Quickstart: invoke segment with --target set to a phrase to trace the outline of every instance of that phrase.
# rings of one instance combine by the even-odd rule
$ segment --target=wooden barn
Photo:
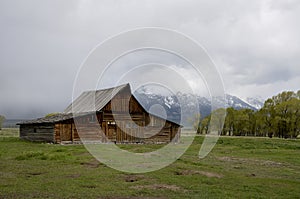
[[[181,126],[174,122],[163,119],[146,111],[145,109],[132,94],[129,83],[117,87],[93,91],[88,91],[84,92],[70,105],[65,109],[64,113],[19,123],[20,127],[20,138],[33,141],[40,141],[58,143],[80,143],[82,140],[87,141],[87,140],[96,142],[105,143],[111,142],[116,143],[159,143],[178,142],[180,137]],[[96,100],[91,104],[91,98]],[[73,114],[72,110],[76,110],[76,114]]]

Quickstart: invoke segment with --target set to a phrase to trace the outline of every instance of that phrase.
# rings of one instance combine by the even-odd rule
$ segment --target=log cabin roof
[[[49,123],[53,123],[66,120],[73,118],[73,114],[67,114],[59,113],[51,116],[47,116],[42,118],[39,118],[31,120],[23,121],[16,124],[36,124]]]

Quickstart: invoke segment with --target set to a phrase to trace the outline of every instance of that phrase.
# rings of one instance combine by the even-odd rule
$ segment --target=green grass
[[[21,140],[1,134],[0,141],[0,198],[298,198],[300,194],[300,140],[292,140],[261,138],[221,137],[212,152],[205,159],[199,159],[198,154],[203,137],[197,137],[193,144],[182,157],[168,167],[154,172],[142,174],[129,174],[114,170],[96,161],[86,150],[83,145],[60,145],[40,143],[33,143]],[[152,151],[162,146],[157,145],[122,145],[121,148],[135,152]]]

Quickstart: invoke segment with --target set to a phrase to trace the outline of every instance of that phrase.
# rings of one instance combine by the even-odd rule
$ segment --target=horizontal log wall
[[[21,124],[20,127],[20,138],[23,139],[32,141],[51,142],[55,142],[54,129],[54,124]]]
[[[115,121],[111,113],[97,113],[103,115],[103,121],[99,123],[98,121],[94,122],[87,122],[89,117],[89,116],[76,122],[76,126],[73,121],[70,123],[59,123],[55,124],[55,139],[58,144],[65,141],[81,142],[80,138],[86,141],[108,143],[106,142],[123,143],[159,143],[178,142],[180,135],[180,128],[176,125],[164,120],[154,116],[151,116],[151,120],[152,122],[145,126],[145,121],[141,119],[145,117],[142,115],[138,115],[136,120],[130,120],[130,118],[126,117],[119,121]]]

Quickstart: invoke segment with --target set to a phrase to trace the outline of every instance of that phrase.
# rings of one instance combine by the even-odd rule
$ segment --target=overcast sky
[[[78,69],[90,51],[101,42],[108,38],[121,32],[135,28],[152,26],[172,29],[183,33],[193,38],[205,48],[217,66],[223,79],[226,92],[243,98],[257,96],[268,98],[284,90],[298,90],[300,81],[300,28],[299,24],[300,14],[300,0],[218,0],[165,0],[161,1],[149,0],[97,0],[93,1],[81,0],[0,0],[0,92],[0,114],[4,114],[8,118],[26,118],[39,117],[49,112],[60,112],[71,102],[73,83]]]

